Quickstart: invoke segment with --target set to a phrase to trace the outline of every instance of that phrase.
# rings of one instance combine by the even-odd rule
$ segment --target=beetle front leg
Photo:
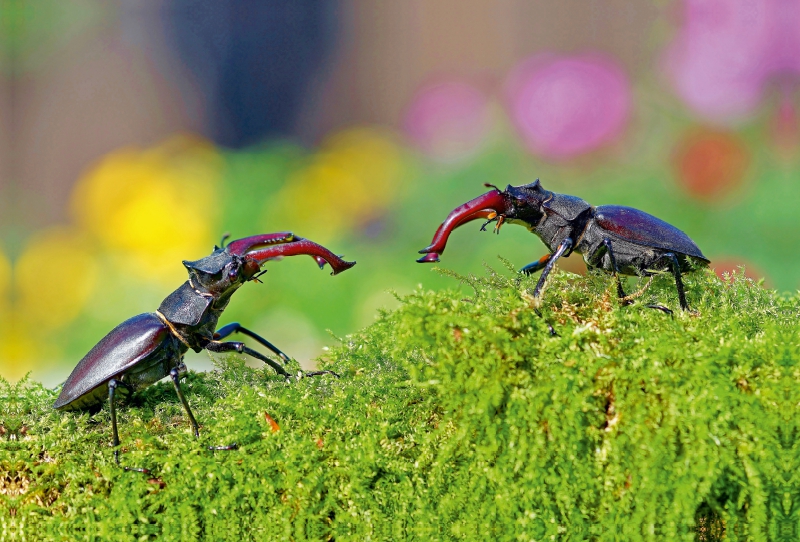
[[[567,251],[572,247],[573,243],[571,239],[568,237],[561,242],[556,250],[549,258],[545,266],[534,290],[533,295],[534,299],[538,298],[543,288],[548,275],[549,275],[557,260]]]
[[[519,272],[527,275],[531,275],[535,273],[544,268],[551,258],[553,254],[546,254],[538,260],[522,267]]]
[[[272,360],[260,353],[247,347],[244,343],[238,342],[225,342],[211,341],[204,347],[209,351],[222,353],[225,352],[236,352],[249,355],[266,363],[272,367],[277,373],[287,378],[291,376],[284,368]],[[340,376],[333,371],[313,371],[304,373],[304,376],[316,376],[326,374],[330,374],[338,378]]]
[[[258,352],[249,348],[241,342],[226,342],[210,341],[204,346],[207,350],[218,353],[231,352],[243,353],[260,360],[268,364],[279,374],[287,378],[291,376],[282,366]]]
[[[248,336],[254,339],[269,349],[281,358],[284,363],[289,362],[290,358],[284,353],[270,342],[252,331],[242,326],[239,323],[235,322],[218,329],[214,334],[214,339],[219,340],[223,339],[235,332],[238,332]]]

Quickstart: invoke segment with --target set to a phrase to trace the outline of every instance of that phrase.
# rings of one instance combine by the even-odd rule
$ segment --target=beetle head
[[[192,283],[215,296],[219,297],[234,291],[245,282],[251,279],[259,270],[259,265],[254,262],[249,262],[244,258],[237,255],[228,253],[225,248],[217,248],[211,255],[196,261],[184,261],[183,263],[189,273]]]
[[[521,224],[530,229],[536,226],[544,215],[542,208],[543,203],[552,196],[552,193],[543,189],[538,179],[532,183],[515,187],[508,185],[503,193],[506,204],[506,208],[504,213],[502,213],[505,222]]]
[[[495,231],[499,232],[500,226],[506,222],[521,224],[531,229],[537,225],[543,216],[542,205],[552,194],[543,189],[538,179],[533,183],[516,187],[508,185],[504,191],[487,183],[493,190],[474,199],[454,209],[440,226],[435,234],[431,244],[418,252],[426,255],[416,261],[423,263],[439,261],[439,256],[444,250],[449,236],[453,230],[467,223],[477,219],[486,219],[490,222],[496,221]]]

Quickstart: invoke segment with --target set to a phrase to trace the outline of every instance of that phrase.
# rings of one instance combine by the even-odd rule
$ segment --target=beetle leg
[[[115,402],[115,392],[119,382],[115,379],[111,379],[108,383],[109,400],[112,426],[112,445],[114,448],[114,455],[116,464],[119,465],[119,445],[120,443],[118,433],[117,420]]]
[[[543,270],[539,280],[534,290],[533,295],[535,299],[539,297],[548,276],[558,259],[568,250],[572,247],[572,240],[567,236],[559,245],[555,252],[549,258]]]
[[[212,352],[224,353],[225,352],[234,352],[243,353],[260,360],[268,364],[279,374],[287,378],[291,376],[281,365],[258,352],[249,348],[241,342],[227,342],[209,341],[205,346],[206,349]]]
[[[519,272],[527,275],[531,275],[544,268],[552,256],[552,254],[547,254],[538,260],[522,267]]]
[[[214,339],[217,340],[223,339],[235,332],[239,332],[252,338],[275,353],[285,363],[290,361],[289,357],[279,349],[267,340],[250,330],[242,326],[238,323],[234,322],[219,329],[214,333]]]
[[[180,387],[179,381],[180,379],[180,368],[174,368],[170,370],[169,375],[171,378],[177,394],[188,416],[194,432],[195,438],[199,438],[199,426]],[[230,445],[216,446],[209,446],[208,449],[213,451],[218,450],[234,450],[238,448],[238,445],[234,443]]]
[[[188,416],[194,431],[195,437],[199,439],[199,426],[180,387],[179,381],[180,377],[179,371],[176,367],[170,370],[169,376],[171,377],[176,392]]]
[[[112,425],[112,444],[114,448],[114,458],[118,467],[120,463],[119,458],[119,448],[120,442],[118,432],[116,410],[115,400],[116,390],[119,385],[128,386],[120,380],[112,379],[108,381],[109,401]],[[151,472],[146,468],[132,467],[125,466],[123,470],[132,471],[148,474]]]
[[[671,316],[673,315],[673,311],[670,309],[661,305],[655,304],[649,304],[645,306],[648,308],[659,310]]]
[[[334,371],[330,370],[321,370],[319,371],[312,371],[304,372],[303,376],[309,377],[314,376],[319,376],[328,374],[340,379],[340,375]]]
[[[688,311],[689,307],[686,299],[685,292],[681,276],[680,264],[678,258],[674,253],[671,252],[664,255],[668,260],[670,264],[671,270],[674,276],[680,304],[682,309]]]
[[[591,267],[599,267],[603,256],[608,253],[611,265],[611,270],[616,282],[618,297],[623,305],[628,305],[631,301],[627,297],[622,286],[616,261],[611,242],[608,238],[603,238],[602,244],[595,252],[590,260]]]

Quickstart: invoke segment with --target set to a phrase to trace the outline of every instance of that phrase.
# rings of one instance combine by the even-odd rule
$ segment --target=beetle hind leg
[[[118,432],[117,417],[115,399],[116,401],[116,390],[121,385],[127,387],[127,384],[120,380],[112,379],[108,383],[109,401],[112,426],[112,445],[114,448],[114,453],[115,463],[120,467],[119,452],[120,452],[119,448],[120,442]],[[124,466],[123,469],[127,471],[133,471],[146,474],[150,474],[150,470],[145,468]]]
[[[664,255],[664,256],[669,262],[672,273],[675,279],[677,291],[681,308],[686,311],[690,310],[686,298],[681,272],[680,263],[675,253],[670,252]]]

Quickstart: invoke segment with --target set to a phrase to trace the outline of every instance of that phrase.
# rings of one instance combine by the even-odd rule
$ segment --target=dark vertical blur
[[[317,0],[220,0],[168,0],[165,5],[165,16],[168,33],[181,59],[192,73],[201,93],[206,97],[209,136],[220,145],[240,148],[273,136],[283,136],[291,133],[308,90],[333,47],[337,2]]]

